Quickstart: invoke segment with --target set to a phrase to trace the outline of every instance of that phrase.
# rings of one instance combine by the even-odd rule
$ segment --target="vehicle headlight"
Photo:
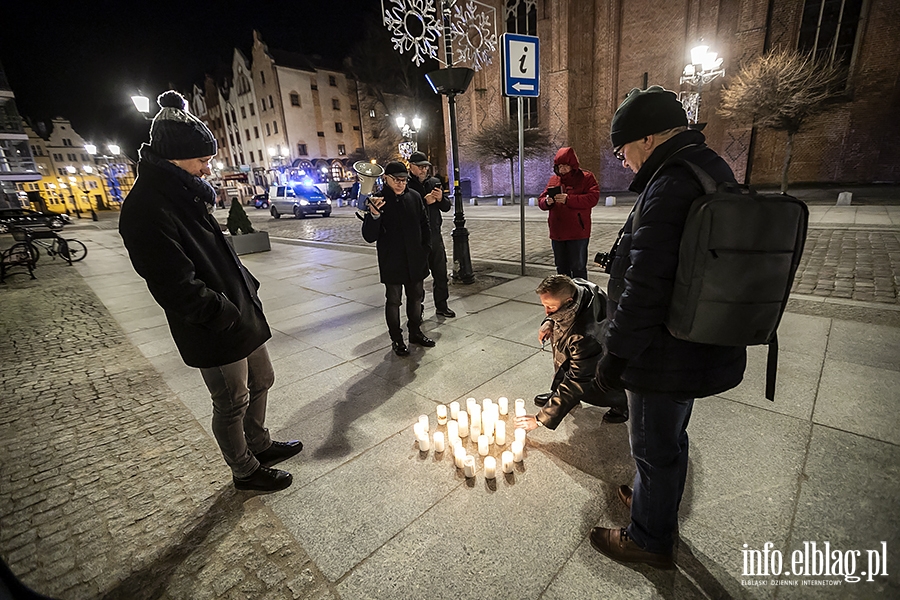
[[[299,205],[304,206],[306,206],[310,203],[306,200],[304,199],[300,199],[302,200],[299,200]]]
[[[329,197],[329,199],[326,199],[326,203],[329,205],[333,204],[332,203],[332,201]]]

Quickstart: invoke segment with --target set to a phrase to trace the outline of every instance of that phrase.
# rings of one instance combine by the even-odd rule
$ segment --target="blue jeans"
[[[587,279],[587,256],[589,237],[584,239],[560,241],[555,240],[551,240],[552,247],[556,269],[558,274],[568,275],[569,277]]]
[[[264,426],[268,391],[274,382],[274,372],[265,343],[246,358],[236,362],[217,367],[199,369],[211,395],[213,404],[212,431],[226,462],[231,468],[235,477],[241,478],[250,476],[259,466],[259,461],[253,456],[267,449],[273,444],[268,431]]]
[[[636,463],[637,471],[634,480],[631,513],[631,523],[627,529],[629,536],[643,549],[651,552],[666,553],[672,551],[677,523],[677,514],[684,489],[688,463],[688,436],[686,431],[692,410],[694,400],[677,400],[664,393],[642,394],[626,390],[630,412],[629,425],[631,451]]]

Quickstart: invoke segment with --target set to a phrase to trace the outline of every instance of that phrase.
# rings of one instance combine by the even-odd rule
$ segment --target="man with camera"
[[[428,274],[428,258],[431,234],[423,202],[418,193],[407,188],[408,172],[406,166],[396,160],[385,166],[384,175],[385,186],[380,192],[368,197],[368,210],[363,220],[362,235],[368,243],[376,242],[380,278],[386,289],[385,315],[394,353],[399,356],[409,356],[409,350],[403,338],[403,331],[400,324],[400,309],[402,293],[406,292],[406,308],[410,343],[428,347],[434,347],[436,343],[422,332],[424,288],[423,283]]]
[[[436,177],[427,177],[431,164],[424,153],[417,151],[411,154],[408,161],[410,174],[409,187],[419,193],[425,203],[431,231],[431,249],[428,259],[429,269],[433,278],[433,295],[436,314],[448,318],[455,318],[455,312],[448,307],[449,287],[446,252],[441,232],[442,220],[441,212],[448,212],[451,207],[450,199],[443,191],[440,179]]]
[[[685,484],[688,465],[688,437],[686,431],[695,399],[723,392],[740,384],[746,364],[746,348],[715,346],[676,339],[664,325],[671,303],[682,235],[691,203],[705,192],[690,168],[676,160],[683,159],[698,165],[719,183],[736,181],[726,162],[705,144],[703,133],[689,129],[685,112],[675,93],[655,85],[645,90],[633,89],[616,111],[611,124],[611,140],[615,157],[636,174],[629,189],[640,194],[635,211],[628,217],[613,251],[608,269],[609,325],[604,344],[608,351],[597,365],[597,385],[602,389],[625,388],[630,412],[630,444],[637,468],[632,487],[620,486],[618,496],[631,510],[631,523],[625,528],[594,528],[590,534],[592,547],[617,561],[645,563],[660,568],[673,569],[678,510]]]
[[[563,147],[557,153],[554,159],[553,175],[550,179],[545,190],[539,197],[539,209],[549,212],[548,220],[549,230],[557,273],[574,278],[587,279],[587,254],[591,228],[591,210],[598,203],[600,195],[598,183],[592,173],[579,167],[579,162],[573,148]]]

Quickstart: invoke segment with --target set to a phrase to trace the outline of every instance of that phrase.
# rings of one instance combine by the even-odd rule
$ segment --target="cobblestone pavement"
[[[900,304],[900,230],[875,228],[863,230],[858,228],[814,226],[809,229],[804,253],[792,292],[819,297],[848,299],[889,304]],[[517,264],[521,261],[519,221],[469,218],[465,224],[469,232],[470,251],[473,261],[504,261]],[[361,238],[359,221],[354,218],[264,220],[259,227],[268,231],[270,236],[362,246],[369,245]],[[525,263],[553,267],[553,257],[545,222],[529,220],[526,224]],[[619,224],[593,223],[588,260],[597,252],[605,252],[611,247],[620,228]],[[445,222],[443,230],[448,256],[452,261],[452,222]]]
[[[66,600],[88,599],[319,598],[338,597],[316,567],[261,498],[235,491],[216,445],[151,365],[130,342],[75,269],[45,259],[37,271],[37,282],[16,274],[0,290],[4,310],[0,314],[0,386],[4,391],[0,428],[0,554],[15,574],[36,591]]]

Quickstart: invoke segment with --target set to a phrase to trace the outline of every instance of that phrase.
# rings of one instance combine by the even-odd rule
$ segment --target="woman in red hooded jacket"
[[[557,272],[575,278],[587,279],[587,254],[591,223],[591,210],[598,203],[600,194],[598,182],[591,172],[579,168],[579,162],[574,150],[569,147],[563,147],[557,153],[554,159],[554,174],[550,179],[546,188],[539,198],[539,208],[549,212],[548,220],[550,236]]]

